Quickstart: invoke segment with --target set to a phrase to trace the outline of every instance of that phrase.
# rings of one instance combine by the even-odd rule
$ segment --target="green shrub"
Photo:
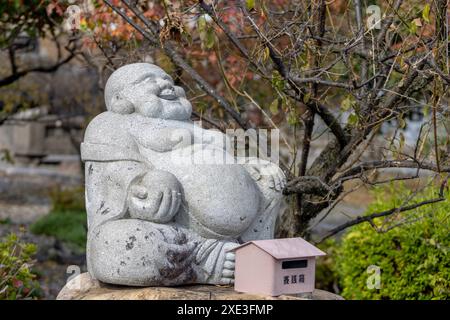
[[[341,294],[347,299],[446,299],[450,297],[450,257],[449,253],[450,243],[450,203],[448,197],[446,201],[420,207],[414,210],[397,214],[388,218],[375,220],[375,224],[385,231],[379,233],[368,223],[357,225],[344,235],[341,243],[336,250],[334,272],[338,275],[339,283],[342,288]],[[401,204],[411,192],[403,188],[392,188],[387,190],[377,190],[375,202],[368,207],[368,212],[380,212]],[[369,289],[366,283],[370,275],[366,269],[371,265],[379,266],[381,273],[381,289]],[[437,197],[437,189],[429,188],[416,197],[416,202]]]
[[[36,246],[33,244],[20,242],[17,235],[11,233],[10,235],[0,240],[0,300],[30,299],[40,297],[41,293],[39,283],[35,280],[36,276],[30,269],[33,263],[32,257],[36,251]]]
[[[338,286],[338,276],[336,272],[334,267],[335,263],[336,252],[338,247],[335,239],[330,238],[323,242],[317,246],[328,255],[320,257],[316,260],[315,281],[315,288],[339,294],[337,290]]]
[[[55,238],[64,242],[77,252],[84,252],[86,243],[87,233],[87,221],[84,203],[84,190],[80,188],[66,190],[55,190],[51,192],[52,205],[52,209],[49,214],[39,219],[34,223],[30,227],[31,232],[55,237]]]
[[[53,211],[47,215],[41,218],[31,225],[30,229],[32,233],[52,236],[64,242],[77,251],[83,251],[86,243],[86,216],[85,212],[73,211]]]

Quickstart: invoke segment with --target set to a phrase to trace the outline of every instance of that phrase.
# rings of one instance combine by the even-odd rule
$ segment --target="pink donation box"
[[[326,254],[308,242],[301,238],[288,238],[284,239],[262,240],[248,242],[233,249],[236,255],[235,276],[235,291],[276,296],[283,294],[290,294],[311,292],[314,290],[315,278],[315,260],[317,256],[322,256]]]

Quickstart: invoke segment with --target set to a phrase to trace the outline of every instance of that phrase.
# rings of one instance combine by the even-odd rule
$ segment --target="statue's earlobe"
[[[126,99],[121,95],[119,94],[115,94],[112,99],[111,101],[109,110],[115,113],[124,114],[130,114],[134,112],[135,111],[134,104],[130,101]]]

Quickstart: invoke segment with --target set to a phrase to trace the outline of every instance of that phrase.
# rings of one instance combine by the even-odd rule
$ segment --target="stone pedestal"
[[[286,300],[343,300],[343,298],[335,294],[321,290],[316,290],[311,294],[287,295],[283,295],[275,297],[235,292],[232,287],[228,286],[198,285],[174,287],[135,287],[117,286],[101,283],[99,281],[92,279],[88,273],[84,273],[69,281],[67,284],[60,292],[57,298],[59,300],[271,300],[275,299]]]

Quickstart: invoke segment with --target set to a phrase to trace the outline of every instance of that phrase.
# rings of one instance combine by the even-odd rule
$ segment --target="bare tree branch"
[[[411,210],[427,205],[439,202],[446,200],[446,198],[441,196],[437,198],[423,201],[413,204],[405,206],[397,207],[384,211],[376,213],[371,214],[366,216],[360,216],[341,225],[329,231],[326,236],[319,240],[318,243],[322,242],[327,239],[348,228],[355,225],[365,222],[372,222],[376,218],[388,216],[393,214]]]
[[[400,129],[396,129],[387,148],[375,145],[380,139],[372,139],[385,122],[400,122],[413,104],[430,105],[430,82],[435,81],[434,98],[442,96],[450,81],[444,49],[448,41],[448,35],[443,32],[443,21],[448,4],[448,0],[436,0],[433,4],[433,21],[437,34],[430,34],[425,27],[418,26],[417,32],[409,28],[413,14],[408,3],[401,0],[389,0],[381,4],[386,15],[381,18],[381,30],[365,28],[364,13],[366,1],[354,0],[345,3],[345,16],[336,17],[329,13],[339,12],[325,0],[301,1],[292,3],[256,5],[250,12],[243,0],[228,4],[199,0],[193,4],[166,6],[166,14],[187,15],[195,20],[204,12],[210,16],[219,30],[215,36],[220,40],[215,48],[218,55],[236,54],[239,63],[258,75],[260,83],[268,87],[272,95],[266,99],[284,101],[277,107],[297,121],[303,119],[303,139],[299,138],[292,150],[292,165],[287,173],[290,181],[282,193],[298,197],[292,223],[295,235],[307,233],[309,222],[344,193],[343,182],[358,178],[363,185],[370,185],[405,179],[400,176],[377,180],[377,169],[402,167],[415,169],[417,178],[421,169],[436,172],[450,172],[443,152],[438,150],[437,127],[444,99],[434,99],[435,123],[435,154],[426,147],[428,135],[424,138],[421,130],[412,156],[396,145]],[[129,0],[122,0],[126,9],[109,0],[103,0],[117,13],[155,47],[160,49],[208,95],[214,98],[222,109],[242,127],[248,126],[238,109],[238,101],[227,101],[217,90],[193,69],[172,40],[163,42],[158,22],[145,17],[141,9]],[[311,144],[319,118],[327,125],[320,135],[326,133],[325,148],[320,147],[319,155],[309,163]],[[220,63],[222,76],[231,96],[249,98],[238,93],[239,87],[230,88],[231,79]],[[374,161],[361,162],[362,158],[378,149]],[[236,14],[236,20],[227,21],[227,9]],[[424,25],[434,26],[428,19],[420,18]],[[297,158],[297,150],[302,150],[301,159]],[[400,160],[378,160],[396,158],[398,153]],[[198,43],[198,38],[193,37],[193,43]],[[434,156],[444,156],[442,161]],[[406,210],[407,206],[395,210]]]
[[[377,169],[388,168],[406,168],[426,170],[435,172],[439,172],[437,165],[435,163],[427,162],[422,162],[410,160],[381,160],[379,161],[371,161],[362,163],[354,167],[347,170],[337,177],[334,181],[344,181],[354,177],[359,174],[364,173],[365,171]],[[443,166],[440,168],[441,172],[450,172],[450,166]]]
[[[200,76],[180,55],[171,45],[170,43],[166,43],[163,45],[152,35],[144,30],[141,26],[136,23],[121,10],[110,1],[108,0],[103,1],[113,10],[117,13],[151,43],[151,45],[162,49],[173,62],[187,73],[199,86],[207,94],[215,99],[215,101],[243,128],[247,128],[247,124],[241,117],[237,111],[233,109],[229,103],[220,95],[215,91],[213,87]],[[152,25],[143,15],[139,10],[128,1],[121,1],[148,27]]]
[[[17,67],[13,68],[13,73],[10,75],[1,79],[0,80],[0,87],[8,85],[13,83],[19,79],[30,73],[36,73],[34,72],[43,73],[52,73],[56,71],[63,65],[67,63],[73,59],[77,55],[73,50],[67,57],[50,66],[42,66],[34,67],[18,71]]]
[[[300,176],[288,182],[286,186],[283,191],[283,194],[286,195],[298,193],[305,194],[311,194],[324,196],[334,191],[329,186],[318,178],[314,176]]]

